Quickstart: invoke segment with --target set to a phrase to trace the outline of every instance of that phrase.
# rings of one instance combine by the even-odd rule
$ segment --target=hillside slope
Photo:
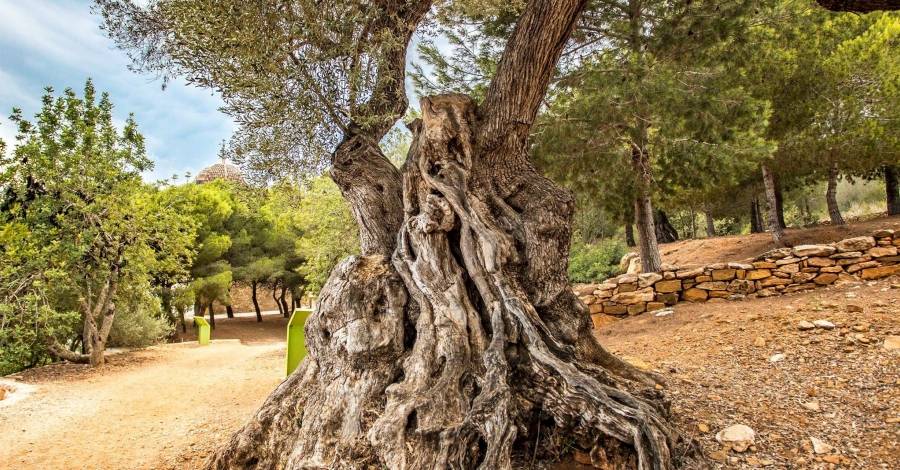
[[[664,262],[676,265],[691,264],[707,264],[711,263],[746,260],[774,248],[770,233],[753,234],[726,236],[701,239],[686,240],[660,245],[660,251]],[[869,235],[875,229],[889,229],[900,230],[900,216],[880,218],[841,226],[825,225],[801,229],[786,229],[785,240],[790,245],[828,243],[856,236]]]

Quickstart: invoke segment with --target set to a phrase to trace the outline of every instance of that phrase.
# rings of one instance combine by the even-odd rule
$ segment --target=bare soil
[[[214,447],[249,419],[265,398],[284,378],[284,318],[269,315],[262,324],[243,318],[218,320],[211,345],[202,348],[194,343],[171,344],[110,356],[107,365],[98,370],[75,364],[59,364],[30,370],[11,377],[35,386],[34,393],[13,406],[0,408],[0,469],[197,469]]]
[[[676,265],[693,264],[706,264],[731,261],[738,261],[754,257],[775,247],[769,233],[727,236],[680,241],[660,245],[660,251],[664,262]],[[882,217],[841,226],[823,225],[800,229],[790,228],[785,231],[785,241],[790,246],[806,244],[828,243],[856,236],[869,235],[876,229],[891,228],[900,231],[900,215],[891,217]]]
[[[900,334],[900,279],[894,278],[860,285],[825,288],[806,293],[735,302],[676,305],[674,314],[662,318],[646,314],[612,323],[600,329],[597,336],[604,345],[638,366],[654,369],[669,378],[665,387],[680,427],[697,439],[716,468],[817,468],[900,469],[900,353],[883,348],[884,336]],[[742,454],[724,448],[713,438],[718,431],[733,424],[744,424],[756,431],[756,446]],[[822,319],[832,322],[836,328],[799,331],[798,322]],[[815,455],[809,438],[815,437],[834,447],[834,451]],[[778,353],[786,355],[780,362],[770,362],[769,358]]]

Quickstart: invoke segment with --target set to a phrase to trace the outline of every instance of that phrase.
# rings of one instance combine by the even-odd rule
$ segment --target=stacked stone
[[[659,273],[623,274],[599,284],[577,285],[574,291],[588,307],[596,326],[607,323],[610,318],[659,310],[683,301],[695,302],[737,300],[749,297],[765,297],[812,289],[838,282],[877,279],[900,273],[900,232],[887,229],[875,231],[873,235],[846,239],[836,243],[824,245],[802,245],[772,250],[747,263],[719,263],[707,265],[665,266]]]

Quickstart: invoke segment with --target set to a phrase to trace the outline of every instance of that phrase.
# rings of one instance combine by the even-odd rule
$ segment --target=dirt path
[[[785,468],[808,469],[851,468],[869,470],[900,469],[900,351],[887,351],[882,344],[887,335],[900,335],[900,279],[895,278],[858,285],[819,289],[812,292],[738,302],[679,304],[672,315],[661,317],[646,314],[615,322],[602,328],[597,336],[604,345],[638,366],[655,370],[667,377],[666,393],[671,400],[679,426],[697,439],[718,468]],[[714,438],[717,431],[733,424],[744,424],[757,431],[756,444],[750,451],[742,454],[722,449]],[[797,323],[822,319],[832,322],[836,328],[800,331]],[[824,441],[835,449],[818,455],[811,448],[811,436]],[[771,356],[785,354],[780,361],[770,362]]]
[[[196,468],[210,451],[251,416],[271,390],[282,380],[285,346],[275,320],[264,329],[271,331],[269,335],[257,332],[247,344],[235,339],[215,340],[208,348],[189,343],[165,345],[111,357],[108,365],[98,372],[75,365],[60,365],[41,368],[22,374],[23,381],[36,387],[35,393],[13,406],[0,408],[0,469],[127,469]],[[218,331],[224,336],[236,329],[223,320]]]

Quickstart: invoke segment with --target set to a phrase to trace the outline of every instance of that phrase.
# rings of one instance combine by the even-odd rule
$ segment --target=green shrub
[[[602,281],[619,273],[619,262],[627,250],[625,246],[621,241],[613,239],[606,239],[594,244],[576,243],[571,246],[569,268],[569,277],[572,282],[585,283]]]
[[[163,315],[157,298],[148,291],[129,293],[139,298],[129,298],[117,311],[110,333],[108,345],[112,347],[142,347],[154,344],[169,336],[174,331],[174,326]]]

